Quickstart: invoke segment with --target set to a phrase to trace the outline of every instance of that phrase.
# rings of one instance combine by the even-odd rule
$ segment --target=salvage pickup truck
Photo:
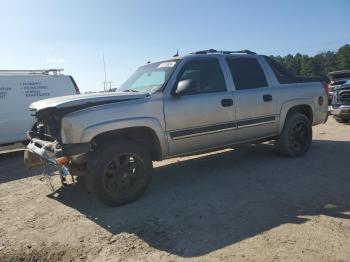
[[[329,76],[331,80],[330,89],[332,90],[331,113],[337,122],[342,123],[348,123],[350,120],[350,70],[343,70],[341,71],[337,71],[329,73]]]
[[[312,125],[317,125],[327,121],[328,107],[326,85],[317,78],[296,77],[271,58],[248,51],[218,51],[212,49],[193,53],[182,57],[176,56],[171,59],[141,66],[116,92],[59,97],[35,102],[30,107],[37,119],[36,129],[27,133],[31,140],[25,151],[25,162],[28,168],[49,163],[58,167],[63,181],[67,175],[86,176],[87,185],[101,201],[110,206],[116,206],[130,202],[140,197],[146,189],[151,179],[152,162],[173,157],[211,151],[246,143],[253,143],[274,140],[278,151],[290,157],[302,156],[307,152],[312,142]]]

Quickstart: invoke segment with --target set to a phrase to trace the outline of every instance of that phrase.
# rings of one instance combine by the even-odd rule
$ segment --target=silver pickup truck
[[[131,202],[142,195],[150,181],[152,170],[152,161],[215,150],[240,144],[276,140],[276,147],[279,152],[291,157],[302,156],[308,151],[312,141],[312,126],[325,122],[328,114],[327,90],[318,78],[296,77],[271,58],[248,51],[225,51],[208,50],[196,52],[182,57],[177,56],[170,59],[141,66],[116,92],[59,97],[35,102],[30,107],[37,118],[37,127],[27,133],[31,140],[25,151],[25,161],[27,168],[49,163],[55,165],[59,170],[63,181],[67,175],[84,175],[89,187],[101,201],[110,206],[115,206]]]

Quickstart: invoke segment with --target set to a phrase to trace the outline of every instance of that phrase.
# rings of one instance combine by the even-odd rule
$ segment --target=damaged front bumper
[[[56,153],[58,146],[58,142],[56,141],[53,142],[45,141],[39,139],[33,138],[28,145],[27,145],[25,149],[24,160],[25,165],[27,168],[31,168],[45,165],[48,162],[55,165],[56,163]]]
[[[24,164],[28,169],[43,166],[52,165],[56,167],[59,171],[62,179],[70,175],[70,171],[66,165],[61,165],[59,159],[63,158],[63,152],[61,147],[58,141],[46,141],[35,138],[34,137],[26,147],[24,154]]]

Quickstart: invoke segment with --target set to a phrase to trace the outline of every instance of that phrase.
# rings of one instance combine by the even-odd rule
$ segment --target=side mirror
[[[174,96],[178,96],[190,90],[194,86],[195,82],[193,79],[185,79],[187,80],[182,80],[178,82],[177,86],[174,90],[173,88],[172,95]]]

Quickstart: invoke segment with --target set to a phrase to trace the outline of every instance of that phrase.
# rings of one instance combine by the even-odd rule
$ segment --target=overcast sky
[[[63,68],[65,73],[73,75],[82,91],[93,91],[102,90],[104,77],[102,56],[104,52],[107,69],[107,80],[112,81],[114,88],[118,86],[139,66],[147,62],[171,57],[179,49],[180,55],[193,51],[212,48],[220,50],[232,50],[249,49],[262,54],[282,55],[299,53],[312,55],[327,50],[335,50],[346,43],[350,43],[350,0],[317,1],[225,1],[157,0],[94,1],[70,0],[50,1],[0,0],[1,5],[0,16],[0,69],[26,69]]]

